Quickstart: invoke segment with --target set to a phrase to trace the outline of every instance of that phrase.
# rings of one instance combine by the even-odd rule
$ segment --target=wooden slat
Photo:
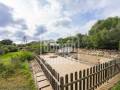
[[[79,90],[82,90],[82,81],[80,79],[79,84]],[[83,78],[82,77],[82,73],[83,72],[79,71],[79,79]]]
[[[96,72],[95,78],[96,76],[95,81],[96,79],[95,85],[97,89],[98,76]],[[98,66],[96,66],[95,70],[97,73],[98,69]]]
[[[79,73],[75,72],[75,80],[79,79],[78,78],[78,74]],[[75,86],[75,90],[78,90],[78,83],[76,81]]]
[[[73,82],[73,73],[71,73],[70,76],[70,82]],[[73,90],[73,84],[71,84],[70,87],[71,90]]]
[[[68,82],[68,73],[65,77],[65,84],[69,83]],[[65,90],[69,90],[68,85],[67,87],[66,85]]]
[[[85,84],[86,86],[85,82],[85,78],[84,78],[86,74],[86,72],[87,71],[83,70],[83,79],[84,77],[83,82],[83,90],[85,90]]]
[[[100,84],[100,78],[101,80],[100,76],[100,72],[98,74],[98,87]],[[100,71],[100,64],[98,66],[98,71]]]
[[[86,90],[90,89],[89,88],[89,82],[90,84],[89,79],[91,78],[88,77],[86,81]],[[87,70],[87,77],[89,74],[89,67]],[[91,81],[91,83],[92,83],[92,82]]]
[[[94,76],[96,75],[92,75],[91,77],[90,75],[90,86],[89,84],[90,87],[89,88],[91,89],[93,85],[94,87]],[[90,70],[90,74],[92,74],[92,70],[94,70],[91,66]],[[93,80],[92,81],[92,79],[93,79]]]
[[[63,88],[64,82],[64,78],[62,76],[60,79],[60,86],[61,84],[60,90],[64,90],[64,86]]]

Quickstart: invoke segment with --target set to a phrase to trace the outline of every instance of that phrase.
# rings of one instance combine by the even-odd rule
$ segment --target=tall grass
[[[29,60],[33,59],[33,54],[31,52],[23,51],[19,51],[21,52],[16,52],[10,53],[3,55],[0,56],[0,62],[1,60],[0,65],[0,90],[36,90],[35,87],[35,86],[31,73],[29,66]]]

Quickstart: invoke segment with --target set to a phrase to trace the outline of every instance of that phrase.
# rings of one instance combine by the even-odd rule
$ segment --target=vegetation
[[[41,42],[33,42],[29,43],[25,46],[28,51],[33,52],[36,54],[45,53],[46,51],[46,46]]]
[[[9,90],[7,89],[12,90],[36,90],[35,87],[35,85],[31,75],[31,72],[29,66],[29,61],[33,59],[34,57],[34,53],[32,53],[28,51],[24,50],[24,47],[27,45],[17,45],[13,43],[14,42],[8,39],[7,39],[5,40],[0,41],[0,90],[4,90],[2,89]]]
[[[0,41],[0,55],[3,54],[5,54],[9,52],[14,52],[18,51],[17,45],[14,44],[11,40],[7,39],[5,40]]]
[[[119,82],[110,90],[120,90],[120,82]]]
[[[9,90],[35,90],[33,79],[32,79],[29,67],[29,61],[34,58],[34,54],[36,54],[45,53],[47,49],[46,48],[45,44],[44,44],[41,42],[33,42],[26,44],[21,44],[17,45],[12,42],[11,40],[7,39],[5,40],[0,41],[0,90],[1,90],[5,89],[9,87]],[[67,43],[68,45],[72,43],[77,47],[81,48],[96,49],[109,49],[120,50],[120,18],[118,17],[114,17],[104,20],[100,20],[95,24],[93,25],[88,34],[89,35],[78,34],[74,36],[70,36],[65,38],[61,38],[57,40],[57,43],[61,44],[59,45],[65,44]],[[120,86],[119,82],[112,90],[119,90]],[[49,44],[48,45],[49,47]],[[4,84],[5,83],[7,84]]]
[[[87,48],[102,49],[113,49],[118,50],[120,47],[120,18],[118,17],[111,17],[113,18],[109,18],[105,20],[99,20],[95,25],[94,24],[90,30],[88,35],[76,34],[78,35],[70,37],[64,38],[57,39],[59,40],[56,42],[60,43],[60,44],[69,42],[69,40],[73,40],[71,41],[76,44],[77,47],[78,42],[79,40],[79,47],[83,48]]]
[[[18,52],[13,52],[2,55],[0,55],[0,90],[6,89],[13,90],[35,90],[35,87],[34,82],[32,78],[29,66],[28,60],[31,60],[33,57],[31,52],[24,51],[20,51]]]

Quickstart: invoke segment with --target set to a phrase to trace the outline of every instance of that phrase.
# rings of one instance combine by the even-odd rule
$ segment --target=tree
[[[104,20],[100,20],[93,25],[88,34],[89,35],[76,34],[78,35],[74,36],[63,38],[58,39],[58,43],[63,44],[68,43],[66,42],[71,42],[72,40],[72,44],[73,42],[76,46],[79,45],[79,47],[86,48],[104,49],[114,49],[118,50],[120,47],[120,18],[118,17],[112,17],[108,18]]]
[[[8,39],[4,40],[3,39],[0,43],[4,45],[12,45],[13,41],[12,41]]]
[[[116,17],[112,17],[114,18],[109,18],[105,20],[101,20],[99,21],[94,25],[93,26],[89,32],[89,36],[92,37],[91,40],[94,48],[109,49],[118,49],[120,37],[120,27],[119,29],[120,25],[120,18]]]

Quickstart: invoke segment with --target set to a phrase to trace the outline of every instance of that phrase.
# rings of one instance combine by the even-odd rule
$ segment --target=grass
[[[111,89],[112,90],[120,90],[120,81]]]
[[[12,63],[11,62],[11,58],[17,57],[27,54],[33,54],[30,52],[24,51],[21,51],[17,52],[13,52],[2,55],[0,55],[0,62],[6,64]]]
[[[4,89],[4,90],[35,90],[33,85],[31,86],[32,83],[31,82],[32,82],[32,80],[29,80],[26,78],[26,75],[23,75],[22,73],[17,73],[12,76],[6,80],[5,79],[0,79],[0,90],[3,90]],[[33,84],[34,84],[34,83]]]
[[[9,64],[12,57],[16,57],[18,55],[22,55],[23,51],[18,51],[20,52],[13,52],[2,55],[0,55],[0,62],[5,64]]]
[[[10,59],[13,57],[17,56],[15,55],[22,53],[20,52],[11,52],[13,53],[3,54],[5,55],[0,55],[0,62],[5,64],[9,64],[10,63]]]
[[[35,86],[31,73],[29,66],[29,63],[26,59],[25,61],[21,61],[19,62],[20,66],[21,67],[17,66],[19,68],[15,68],[15,73],[13,74],[8,78],[7,79],[7,80],[3,78],[0,77],[0,90],[36,90]],[[11,62],[11,58],[23,56],[26,57],[25,55],[29,54],[33,54],[31,52],[21,51],[17,52],[12,52],[7,54],[1,55],[0,56],[0,63],[4,63],[2,64],[7,65],[13,64]]]

